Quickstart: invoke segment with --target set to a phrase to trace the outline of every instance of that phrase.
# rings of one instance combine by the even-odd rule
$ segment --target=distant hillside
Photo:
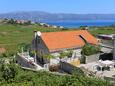
[[[57,20],[58,21],[73,20],[115,20],[115,14],[71,14],[59,13],[55,14],[57,13],[51,13],[39,11],[31,11],[29,12],[14,12],[8,13],[0,14],[0,18],[7,18],[20,19],[27,20],[38,21],[36,22],[41,21],[53,21]]]

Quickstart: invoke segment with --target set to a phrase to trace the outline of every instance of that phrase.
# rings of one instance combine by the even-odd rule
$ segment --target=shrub
[[[67,53],[67,55],[69,58],[72,57],[73,51],[71,50],[70,49]]]
[[[77,67],[72,70],[72,74],[75,75],[85,76],[84,72],[82,71],[83,70]]]
[[[23,43],[19,43],[21,44],[18,44],[18,51],[21,52],[22,50],[23,47],[23,51],[26,51],[30,49],[30,44]]]
[[[95,45],[86,44],[82,49],[82,54],[89,56],[90,55],[98,53],[100,51],[100,47]]]
[[[11,79],[14,79],[17,73],[17,72],[16,68],[17,70],[16,65],[12,64],[3,64],[2,66],[1,64],[0,71],[1,69],[3,79],[7,81],[8,82],[13,80]]]
[[[66,55],[67,57],[67,52],[60,52],[60,54],[59,58],[61,59],[65,57]]]
[[[47,55],[43,55],[43,58],[45,58],[49,60],[54,58],[54,56],[50,54],[45,54]]]

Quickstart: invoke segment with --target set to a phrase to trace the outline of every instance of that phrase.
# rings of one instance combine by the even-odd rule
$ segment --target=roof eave
[[[51,52],[49,53],[57,52],[65,50],[74,49],[78,49],[84,46],[82,45],[83,46],[72,47],[68,48],[64,48],[52,49],[48,50]]]

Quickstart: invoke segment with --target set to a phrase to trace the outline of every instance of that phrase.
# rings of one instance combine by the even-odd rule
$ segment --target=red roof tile
[[[42,33],[42,40],[43,40],[47,47],[50,51],[53,50],[63,49],[70,48],[76,48],[84,46],[85,43],[83,39],[79,37],[81,36],[78,35],[80,35],[89,43],[93,44],[97,44],[98,43],[95,37],[94,37],[86,30],[78,30],[76,31],[70,31],[56,32],[48,32]]]

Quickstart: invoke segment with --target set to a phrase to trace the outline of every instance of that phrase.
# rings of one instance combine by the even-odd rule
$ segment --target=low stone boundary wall
[[[28,61],[19,55],[17,55],[16,60],[19,65],[23,67],[26,67],[36,69],[38,67],[35,65],[31,63],[33,62]]]
[[[115,83],[115,77],[104,77],[105,80],[110,81],[114,81]]]
[[[60,61],[60,69],[64,71],[65,72],[70,73],[74,72],[73,71],[76,67],[66,62],[64,62]]]

